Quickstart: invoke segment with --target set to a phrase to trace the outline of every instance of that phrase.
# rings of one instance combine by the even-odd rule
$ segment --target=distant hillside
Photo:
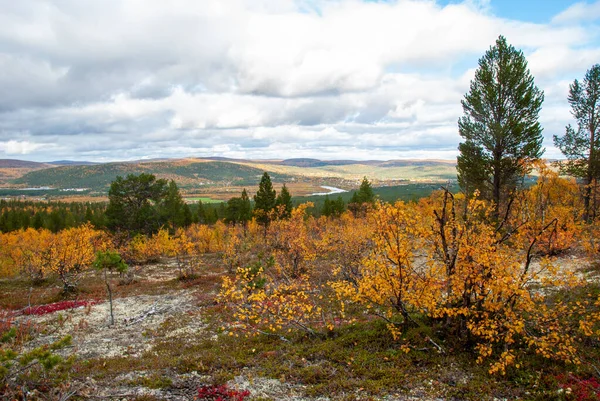
[[[363,160],[359,161],[353,160],[323,160],[307,158],[297,158],[293,159],[287,159],[275,164],[279,164],[285,166],[305,167],[312,168],[330,166],[341,166],[360,165],[376,167],[409,167],[420,166],[445,168],[453,166],[457,163],[453,161],[435,160],[391,160],[387,161],[375,160]]]
[[[192,188],[210,185],[254,185],[260,180],[263,170],[233,163],[221,162],[203,162],[184,160],[132,163],[112,163],[93,165],[64,166],[30,172],[14,180],[14,184],[31,187],[48,186],[56,188],[89,188],[98,192],[105,192],[113,180],[118,176],[125,176],[129,174],[151,173],[160,178],[174,179],[181,188]],[[292,179],[289,175],[275,173],[271,178],[275,182]]]
[[[383,167],[412,167],[417,166],[446,168],[450,166],[456,166],[456,161],[436,160],[391,160],[389,161],[379,162],[378,166]]]
[[[37,169],[53,167],[45,163],[27,161],[11,159],[0,159],[0,169],[7,168],[22,168]]]
[[[54,161],[47,163],[56,166],[64,166],[83,165],[96,165],[101,163],[82,161],[61,160],[59,160],[61,161]]]
[[[287,166],[306,167],[319,167],[327,165],[327,162],[322,161],[317,159],[303,158],[297,158],[291,159],[284,160],[279,164]]]
[[[452,182],[456,181],[456,168],[454,162],[434,160],[398,160],[382,161],[322,160],[310,158],[299,158],[283,160],[251,160],[216,158],[159,159],[98,164],[72,161],[58,161],[56,165],[15,160],[0,160],[0,165],[15,167],[0,168],[0,188],[20,194],[26,188],[50,187],[47,191],[50,195],[61,197],[84,193],[93,197],[106,196],[110,184],[116,177],[130,174],[151,173],[160,178],[173,179],[184,193],[201,196],[211,196],[215,199],[227,199],[237,194],[244,188],[254,191],[264,171],[268,171],[276,187],[284,183],[297,195],[306,195],[320,191],[323,185],[349,189],[356,188],[365,176],[373,182],[374,186],[387,186],[399,183],[431,183]],[[37,190],[36,195],[42,194]]]
[[[0,185],[4,186],[7,185],[10,181],[22,176],[29,172],[53,167],[52,165],[45,163],[41,163],[28,161],[9,159],[0,159]]]

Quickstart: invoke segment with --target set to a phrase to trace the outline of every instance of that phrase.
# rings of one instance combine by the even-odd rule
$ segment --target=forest
[[[463,103],[464,115],[459,121],[458,189],[443,186],[426,197],[411,201],[378,199],[367,177],[348,201],[327,198],[314,214],[313,202],[294,204],[286,185],[277,193],[265,172],[255,194],[244,192],[217,207],[185,204],[176,184],[148,173],[119,177],[111,183],[106,204],[73,204],[2,201],[0,221],[0,394],[6,399],[86,399],[102,390],[105,398],[122,398],[123,393],[110,393],[116,382],[130,399],[184,399],[217,400],[278,399],[293,391],[310,400],[325,396],[335,399],[515,399],[598,400],[600,396],[600,219],[597,180],[600,176],[597,133],[600,109],[600,65],[592,66],[582,83],[574,81],[568,98],[578,125],[553,138],[567,159],[554,164],[543,160],[541,126],[537,120],[544,94],[535,86],[523,54],[500,37],[482,59]],[[109,347],[97,352],[99,341],[121,349],[115,353]],[[529,175],[535,174],[535,184],[525,185]]]

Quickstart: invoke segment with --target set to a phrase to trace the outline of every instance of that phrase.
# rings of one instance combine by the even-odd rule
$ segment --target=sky
[[[259,159],[280,159],[302,157],[325,159],[455,159],[460,139],[456,122],[462,114],[461,103],[480,59],[500,35],[525,54],[536,85],[546,93],[541,116],[547,159],[561,158],[560,152],[553,147],[552,135],[563,135],[566,125],[573,122],[567,100],[569,84],[583,77],[587,69],[600,61],[600,1],[522,0],[125,0],[0,0],[0,158],[40,161],[71,160],[105,161],[208,156]]]

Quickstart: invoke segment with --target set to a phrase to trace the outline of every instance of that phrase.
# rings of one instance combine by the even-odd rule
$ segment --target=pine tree
[[[143,173],[138,176],[131,174],[124,179],[119,176],[111,184],[109,192],[109,204],[106,211],[107,224],[108,228],[114,231],[122,230],[140,233],[149,234],[157,231],[162,224],[160,212],[157,206],[167,197],[167,181],[163,179],[156,179],[155,175]],[[51,215],[51,220],[55,218]]]
[[[107,251],[103,252],[101,251],[96,254],[95,260],[93,263],[94,267],[99,271],[103,271],[105,284],[107,288],[107,292],[109,299],[110,325],[114,325],[113,302],[112,289],[109,278],[108,272],[116,271],[120,273],[126,272],[129,266],[126,264],[118,253],[111,251]]]
[[[228,223],[235,224],[242,221],[241,219],[242,209],[243,208],[242,203],[242,199],[239,197],[234,197],[229,199],[226,206],[225,218],[225,222]]]
[[[462,103],[464,114],[458,121],[459,133],[465,141],[459,144],[458,169],[458,180],[464,191],[471,195],[477,189],[483,198],[491,200],[495,203],[495,212],[497,217],[501,204],[519,184],[519,180],[530,171],[530,162],[539,159],[544,151],[542,147],[542,129],[538,121],[538,117],[544,97],[543,92],[535,86],[533,77],[527,67],[527,62],[522,52],[507,43],[505,37],[501,36],[497,39],[495,46],[491,47],[479,61],[479,66]]]
[[[584,179],[584,218],[589,221],[595,217],[595,200],[591,200],[595,192],[591,187],[596,187],[597,181],[600,177],[600,76],[600,64],[596,64],[587,71],[582,84],[576,79],[570,86],[568,100],[571,107],[571,112],[577,123],[576,129],[569,124],[563,137],[554,136],[554,143],[568,159],[565,163],[561,163],[561,172]]]

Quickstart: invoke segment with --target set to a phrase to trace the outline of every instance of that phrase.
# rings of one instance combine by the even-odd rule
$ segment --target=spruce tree
[[[358,191],[354,192],[354,193],[349,203],[348,207],[352,212],[356,216],[364,216],[367,210],[368,206],[374,204],[375,200],[375,195],[370,182],[365,176],[362,181]]]
[[[370,182],[367,177],[363,177],[363,179],[359,188],[358,192],[355,193],[356,197],[354,199],[355,202],[360,204],[365,203],[373,203],[375,200],[375,195]]]
[[[341,195],[339,195],[336,200],[332,201],[331,204],[331,209],[332,215],[338,217],[342,215],[344,213],[345,209],[345,204],[343,199]]]
[[[285,184],[284,184],[279,195],[277,196],[276,201],[276,206],[278,207],[279,217],[283,219],[287,219],[291,217],[291,213],[293,208],[292,199],[290,194]]]
[[[332,203],[330,200],[328,195],[326,195],[325,198],[323,206],[321,210],[321,214],[327,217],[330,217],[332,214]]]
[[[271,213],[275,207],[276,203],[276,192],[273,188],[269,174],[265,172],[262,177],[260,182],[258,191],[254,197],[255,204],[254,211],[254,215],[259,223],[266,226],[268,225],[271,219]]]
[[[194,220],[198,223],[205,224],[207,224],[207,215],[202,201],[200,200],[199,199],[197,209]]]
[[[173,180],[170,180],[162,204],[162,223],[170,226],[172,230],[186,225],[185,208],[186,205],[182,197],[176,184]]]
[[[232,224],[241,223],[245,226],[247,222],[251,219],[252,213],[250,200],[245,189],[244,189],[240,197],[236,197],[232,198],[227,202],[226,211],[225,221]]]
[[[252,216],[252,206],[247,192],[245,188],[244,188],[241,195],[241,203],[240,220],[246,225],[247,222],[251,220]]]

